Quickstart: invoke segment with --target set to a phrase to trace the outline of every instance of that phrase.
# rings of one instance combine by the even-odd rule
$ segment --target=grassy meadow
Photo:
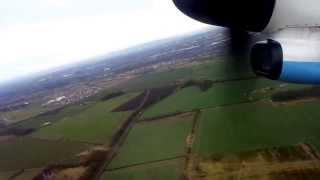
[[[255,76],[248,70],[249,66],[243,65],[247,62],[235,62],[225,57],[222,57],[207,61],[205,63],[195,64],[166,71],[156,72],[145,74],[126,83],[119,87],[118,88],[122,90],[129,91],[140,91],[147,88],[152,88],[165,86],[176,83],[177,81],[188,80],[192,79],[197,80],[206,79],[215,81],[218,80],[225,80],[239,78],[245,78]],[[236,68],[236,66],[240,67],[242,68]]]
[[[277,104],[273,104],[269,102],[262,102],[238,105],[236,105],[205,110],[200,117],[200,125],[197,134],[195,148],[196,152],[204,156],[208,156],[212,154],[219,153],[238,152],[264,148],[288,146],[306,142],[320,142],[320,122],[319,101],[312,101],[314,102],[295,103],[283,105]]]
[[[136,124],[130,132],[128,137],[117,155],[112,162],[109,168],[114,168],[153,161],[176,157],[177,156],[185,155],[186,139],[189,133],[191,132],[193,115],[186,117],[174,117],[153,121],[147,122],[143,122]]]
[[[246,80],[213,84],[211,88],[206,91],[203,91],[199,88],[195,86],[185,88],[170,96],[158,103],[149,108],[143,115],[143,118],[150,118],[173,113],[180,112],[184,112],[198,109],[209,108],[220,106],[240,103],[250,101],[256,101],[261,99],[268,98],[272,92],[279,90],[284,90],[292,88],[299,88],[300,86],[293,85],[289,85],[278,82],[262,79],[254,79],[250,80]]]
[[[152,180],[178,180],[180,179],[182,175],[184,159],[176,159],[178,160],[173,160],[154,163],[137,166],[112,171],[108,171],[104,173],[100,179],[101,180]]]
[[[116,130],[117,130],[130,114],[132,112],[112,112],[113,109],[126,102],[130,99],[138,95],[134,93],[133,94],[129,94],[118,97],[109,101],[99,102],[88,108],[78,113],[71,116],[67,116],[50,126],[44,127],[38,131],[32,134],[32,137],[36,137],[46,139],[65,139],[73,141],[82,141],[96,143],[107,143],[112,137]]]

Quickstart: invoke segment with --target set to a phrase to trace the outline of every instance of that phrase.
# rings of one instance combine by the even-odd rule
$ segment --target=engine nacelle
[[[275,6],[276,0],[173,0],[177,8],[185,14],[190,17],[194,19],[208,24],[226,27],[240,29],[248,31],[260,32],[266,28],[272,16]]]
[[[314,56],[315,57],[319,56],[319,58],[311,59],[307,56],[315,52],[313,47],[308,47],[308,44],[305,44],[305,47],[298,47],[298,50],[295,45],[288,43],[287,45],[286,43],[282,44],[277,41],[269,39],[265,41],[259,42],[254,45],[251,51],[251,56],[250,54],[252,68],[254,72],[258,75],[274,80],[279,80],[287,82],[303,84],[320,84],[320,55]]]
[[[247,31],[260,32],[264,31],[269,32],[274,32],[281,29],[289,27],[312,27],[320,25],[320,0],[173,0],[178,9],[188,16],[198,21],[213,25],[239,29]]]

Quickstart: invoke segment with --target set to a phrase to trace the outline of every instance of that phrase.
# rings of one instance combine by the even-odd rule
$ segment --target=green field
[[[172,95],[151,107],[144,113],[143,118],[149,118],[179,112],[184,112],[199,109],[219,106],[233,104],[250,101],[254,101],[265,98],[269,97],[270,94],[278,89],[298,88],[299,86],[294,85],[282,86],[285,85],[277,82],[261,79],[253,79],[251,80],[247,80],[231,82],[219,83],[215,84],[208,90],[204,92],[199,89],[200,88],[194,86],[192,87],[185,88]]]
[[[31,118],[38,115],[42,112],[44,112],[48,110],[48,108],[44,107],[42,107],[40,103],[33,103],[35,104],[31,104],[28,106],[17,110],[13,110],[8,112],[0,112],[0,116],[1,115],[5,117],[9,120],[9,124],[11,124],[21,122],[24,120]]]
[[[220,80],[224,80],[238,78],[250,77],[255,76],[248,70],[249,66],[243,65],[247,62],[240,61],[236,63],[230,64],[231,60],[226,57],[218,57],[204,63],[196,64],[192,66],[175,69],[172,69],[168,71],[149,73],[125,83],[118,89],[129,91],[140,91],[147,88],[153,88],[157,87],[166,86],[174,83],[181,80],[188,80],[192,79],[196,80],[199,79]],[[235,68],[236,66],[237,63],[237,67],[243,67],[241,68]]]
[[[183,159],[178,160],[164,161],[163,162],[147,164],[128,168],[117,170],[105,172],[100,179],[101,180],[180,180],[182,175],[184,159]]]
[[[33,137],[37,137],[47,139],[64,139],[78,141],[82,141],[96,143],[107,143],[112,137],[116,130],[117,130],[130,114],[130,112],[123,112],[117,113],[111,112],[113,109],[137,95],[136,93],[132,93],[107,101],[103,102],[99,102],[89,108],[86,109],[79,113],[64,117],[63,119],[52,125],[42,128],[38,131],[32,134]]]
[[[124,83],[105,90],[80,102],[68,105],[58,110],[48,112],[40,108],[39,104],[32,105],[20,112],[12,112],[19,121],[24,116],[30,119],[9,126],[14,133],[15,128],[30,128],[36,130],[31,134],[21,137],[12,137],[12,139],[0,141],[0,180],[7,179],[22,169],[27,169],[14,180],[31,179],[40,169],[50,164],[58,164],[62,165],[79,161],[76,155],[97,145],[109,145],[112,138],[123,123],[134,111],[118,112],[111,112],[117,107],[140,95],[142,91],[149,95],[149,101],[154,99],[159,101],[151,106],[145,106],[134,113],[133,126],[129,126],[128,134],[121,134],[120,141],[113,147],[116,153],[108,167],[102,167],[98,170],[106,170],[100,179],[105,180],[181,180],[185,165],[185,158],[188,150],[186,146],[187,140],[193,140],[191,134],[194,122],[198,122],[194,129],[196,133],[190,160],[200,160],[225,154],[231,156],[235,153],[267,148],[292,146],[301,143],[309,143],[320,150],[320,99],[311,95],[305,99],[296,99],[296,101],[287,101],[280,98],[293,98],[297,93],[286,94],[288,90],[301,89],[307,86],[289,84],[257,78],[248,70],[248,66],[240,61],[235,66],[226,56],[213,60],[194,64],[162,72],[147,73]],[[160,101],[160,93],[146,89],[160,87],[165,90],[171,84],[175,84],[173,93]],[[269,98],[278,92],[285,92],[277,96],[282,103],[274,103]],[[213,86],[206,90],[201,90],[198,86],[207,83]],[[116,92],[121,92],[119,96],[109,99],[105,97]],[[194,121],[195,114],[199,115],[198,121]],[[221,80],[231,80],[224,82],[213,82]],[[300,95],[306,91],[299,91]]]
[[[62,119],[65,117],[68,117],[83,111],[91,106],[91,104],[80,104],[74,105],[76,104],[72,105],[71,105],[64,108],[59,111],[47,114],[48,115],[42,115],[34,117],[16,124],[12,127],[25,128],[30,128],[37,129],[41,127],[44,123],[49,122],[53,123]]]
[[[189,116],[187,117],[175,117],[149,122],[144,122],[136,124],[132,130],[130,131],[129,135],[124,144],[121,148],[118,154],[112,162],[110,168],[116,168],[129,165],[165,159],[183,155],[185,154],[185,147],[186,139],[188,135],[191,131],[192,125],[192,120],[193,116]]]
[[[224,153],[245,151],[264,148],[295,145],[296,144],[306,142],[320,142],[320,120],[319,101],[313,102],[295,103],[288,105],[277,105],[265,102],[237,105],[212,109],[204,111],[200,118],[200,125],[198,130],[195,148],[196,152],[204,156],[206,156],[217,153]]]
[[[29,138],[18,138],[18,139],[7,141],[9,142],[1,142],[0,147],[0,152],[1,156],[0,163],[0,171],[9,171],[22,169],[39,168],[44,167],[49,164],[58,162],[64,160],[72,159],[77,154],[89,148],[87,144],[63,141],[50,141],[40,140]]]

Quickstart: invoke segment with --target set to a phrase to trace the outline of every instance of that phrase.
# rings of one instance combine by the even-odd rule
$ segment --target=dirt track
[[[49,174],[50,176],[52,175],[54,180],[59,180],[67,177],[71,180],[75,179],[80,180],[98,179],[104,172],[106,168],[117,153],[122,144],[126,138],[129,132],[133,125],[141,115],[145,105],[150,95],[150,91],[146,90],[143,94],[144,95],[140,102],[136,110],[132,113],[118,130],[113,137],[110,143],[104,145],[103,147],[94,149],[88,151],[87,155],[85,157],[86,161],[84,162],[81,161],[81,157],[78,164],[70,165],[53,165],[46,168],[39,174],[33,180],[41,180],[45,179],[45,176]]]
[[[320,179],[320,160],[317,152],[309,146],[304,144],[302,144],[294,147],[282,148],[267,149],[239,154],[235,154],[222,156],[217,159],[197,160],[196,158],[192,159],[186,172],[186,175],[189,180],[204,180],[227,179],[255,179],[259,180],[272,179],[297,179],[301,180],[308,179]]]
[[[244,163],[242,168],[239,170],[222,173],[217,172],[211,173],[206,174],[204,178],[196,177],[193,179],[199,179],[206,180],[235,178],[238,179],[252,178],[255,177],[255,179],[265,179],[263,178],[277,179],[277,176],[281,176],[286,177],[290,179],[296,176],[305,175],[301,179],[309,178],[314,176],[320,178],[320,160],[310,160],[308,161],[285,162],[281,163]],[[229,168],[238,168],[240,164],[228,164]]]

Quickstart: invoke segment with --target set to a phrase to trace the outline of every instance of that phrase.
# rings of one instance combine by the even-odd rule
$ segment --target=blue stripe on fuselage
[[[280,79],[281,80],[294,83],[309,84],[320,84],[320,61],[311,62],[291,61],[284,61],[283,63],[283,67]]]

